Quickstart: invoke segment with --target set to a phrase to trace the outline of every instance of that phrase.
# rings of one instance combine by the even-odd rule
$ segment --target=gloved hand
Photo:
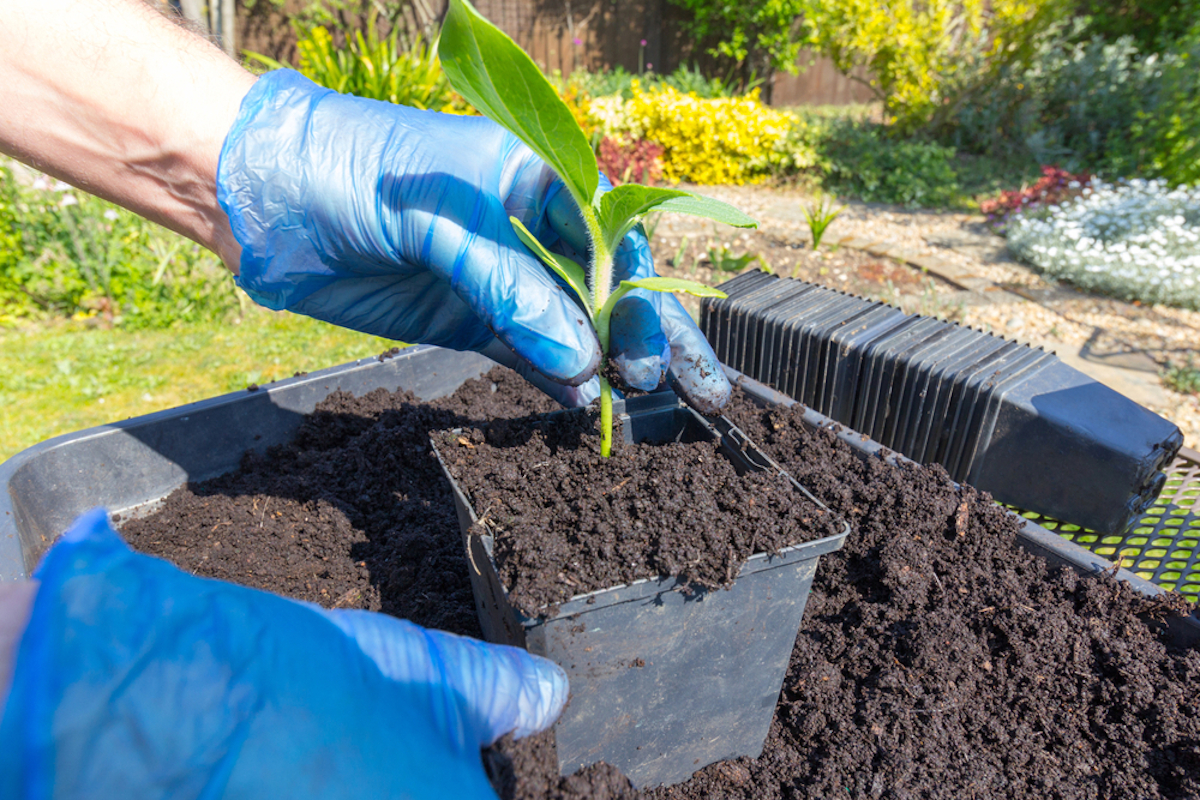
[[[566,674],[550,662],[514,648],[488,645],[368,612],[330,612],[264,592],[191,576],[163,561],[131,552],[110,527],[101,509],[82,516],[47,555],[37,575],[41,583],[19,650],[12,687],[0,726],[0,797],[229,798],[494,797],[481,764],[479,749],[510,730],[522,735],[548,727],[558,715],[567,693]]]
[[[584,313],[554,276],[519,242],[508,219],[513,215],[550,248],[582,258],[588,248],[577,207],[551,169],[516,138],[488,119],[442,114],[336,94],[291,71],[279,70],[260,77],[246,96],[223,147],[218,172],[218,198],[243,249],[238,284],[258,303],[277,310],[287,309],[347,327],[398,340],[481,352],[515,369],[566,405],[584,405],[597,395],[595,385],[575,389],[592,378],[599,363],[599,346]],[[708,412],[724,404],[730,390],[713,353],[677,300],[635,293],[613,314],[613,360],[629,384],[653,390],[670,362],[673,382],[686,399]],[[653,273],[645,237],[631,236],[620,250],[617,277]]]

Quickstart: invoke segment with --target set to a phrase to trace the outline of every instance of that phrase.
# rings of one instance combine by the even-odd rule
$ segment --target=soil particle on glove
[[[1081,579],[1022,551],[1014,542],[1016,523],[983,493],[955,486],[939,467],[892,466],[879,459],[862,460],[830,432],[805,429],[797,412],[758,409],[737,394],[728,414],[753,440],[853,528],[843,549],[822,557],[763,755],[710,765],[677,786],[637,793],[613,767],[598,764],[567,778],[558,777],[551,736],[501,741],[484,755],[500,797],[569,799],[848,798],[1157,798],[1200,799],[1200,651],[1173,649],[1160,621],[1186,608],[1179,596],[1148,600],[1110,578]],[[324,605],[375,609],[459,633],[480,635],[452,500],[428,447],[429,431],[471,427],[546,411],[554,406],[512,374],[497,371],[443,400],[423,404],[404,394],[334,395],[306,420],[293,444],[246,458],[239,472],[175,492],[154,515],[121,526],[133,547],[169,558],[188,571],[265,588]]]
[[[719,452],[717,442],[624,445],[617,429],[611,458],[602,458],[594,414],[561,414],[539,419],[498,420],[482,427],[434,434],[443,459],[494,536],[494,554],[500,578],[514,606],[529,617],[557,613],[557,605],[576,595],[658,576],[679,576],[688,586],[715,589],[731,585],[744,561],[757,552],[775,553],[785,547],[842,532],[833,516],[800,493],[781,473],[768,471],[738,475],[731,461]]]

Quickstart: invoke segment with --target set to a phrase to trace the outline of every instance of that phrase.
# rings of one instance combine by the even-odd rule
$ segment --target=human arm
[[[549,168],[512,137],[487,120],[439,114],[333,94],[286,70],[256,80],[212,46],[177,27],[137,0],[0,0],[6,26],[0,33],[0,106],[16,110],[0,119],[0,150],[183,233],[219,253],[255,301],[388,338],[479,351],[516,370],[565,405],[583,405],[595,396],[599,346],[583,311],[514,235],[507,218],[515,215],[550,246],[565,249],[572,236],[574,206]],[[628,384],[649,391],[667,375],[681,395],[702,411],[713,412],[725,404],[731,389],[710,347],[675,299],[628,298],[613,316],[613,361]],[[653,275],[652,260],[644,240],[631,233],[621,274]],[[575,238],[576,254],[583,260],[587,244]]]
[[[147,4],[133,0],[0,0],[0,143],[0,150],[53,176],[130,209],[215,251],[235,272],[241,252],[216,197],[216,169],[222,143],[254,78],[210,43],[174,25]]]

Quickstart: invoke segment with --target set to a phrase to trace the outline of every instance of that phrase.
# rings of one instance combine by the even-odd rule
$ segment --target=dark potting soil
[[[557,613],[557,606],[575,595],[657,576],[678,576],[693,586],[714,589],[731,585],[744,561],[757,552],[775,553],[788,546],[840,533],[844,527],[777,472],[765,471],[738,476],[733,464],[719,452],[718,442],[676,442],[660,445],[623,443],[618,422],[611,458],[601,458],[596,413],[572,413],[539,418],[501,419],[475,427],[433,434],[442,458],[480,517],[485,518],[492,533],[498,573],[513,605],[529,617]]]
[[[940,468],[896,467],[877,459],[863,461],[828,431],[808,431],[791,411],[757,409],[739,396],[727,414],[763,448],[853,527],[843,550],[822,557],[763,755],[711,765],[678,786],[636,793],[615,769],[600,764],[559,779],[547,736],[500,743],[484,754],[501,797],[522,798],[1200,798],[1200,651],[1172,649],[1158,621],[1185,610],[1179,597],[1149,601],[1108,577],[1083,580],[1027,554],[1014,544],[1015,523],[984,494],[954,486]],[[178,491],[152,517],[124,522],[123,531],[134,547],[169,558],[189,571],[265,588],[325,605],[375,609],[462,634],[479,635],[454,508],[427,446],[427,432],[550,410],[553,405],[509,373],[497,372],[444,400],[422,405],[404,394],[334,395],[305,422],[294,443],[262,455],[248,455],[238,473]]]

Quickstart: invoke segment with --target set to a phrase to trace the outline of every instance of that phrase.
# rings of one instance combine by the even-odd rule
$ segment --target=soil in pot
[[[442,458],[480,517],[486,517],[495,539],[494,559],[510,602],[527,617],[554,615],[557,605],[576,595],[658,576],[680,577],[691,588],[716,589],[730,586],[744,561],[755,553],[775,553],[788,546],[842,533],[844,525],[797,490],[785,476],[770,470],[739,475],[733,463],[719,451],[720,440],[626,444],[617,429],[611,458],[601,458],[596,414],[579,412],[493,421],[434,435]]]
[[[827,431],[808,432],[793,412],[759,410],[739,397],[729,414],[757,443],[853,527],[843,550],[823,557],[763,755],[714,764],[681,785],[642,794],[653,798],[1200,798],[1200,652],[1171,649],[1155,620],[1182,609],[1178,600],[1150,601],[1107,578],[1083,580],[1023,552],[1014,543],[1015,523],[983,494],[955,487],[939,468],[894,467],[876,459],[864,462]],[[498,372],[437,403],[421,404],[402,394],[334,395],[306,422],[295,442],[263,456],[248,456],[240,472],[175,493],[154,516],[122,525],[134,547],[168,557],[190,571],[267,588],[331,606],[373,608],[465,634],[479,634],[453,504],[428,451],[427,432],[548,410],[552,405],[511,375]],[[502,796],[525,798],[609,798],[638,796],[612,768],[599,765],[562,779],[544,737],[502,743],[486,754]]]

